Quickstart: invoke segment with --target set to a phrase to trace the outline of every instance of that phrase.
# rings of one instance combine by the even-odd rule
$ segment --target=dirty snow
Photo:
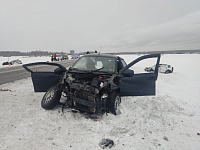
[[[24,79],[10,83],[0,85],[0,99],[1,103],[0,108],[0,150],[20,150],[24,149],[43,150],[66,150],[70,149],[75,150],[102,150],[98,143],[104,138],[108,138],[114,141],[114,146],[110,149],[115,150],[150,150],[154,149],[175,150],[199,150],[200,146],[200,120],[200,65],[200,55],[194,54],[184,54],[180,55],[177,54],[173,55],[161,55],[161,63],[168,63],[174,67],[174,72],[168,75],[160,73],[157,82],[157,91],[156,96],[140,97],[126,97],[122,98],[121,110],[121,114],[117,116],[110,114],[104,115],[97,120],[89,119],[83,114],[71,112],[70,110],[64,108],[64,114],[59,106],[48,112],[40,107],[40,103],[44,93],[34,93],[31,78]],[[140,56],[134,55],[121,55],[128,62]]]

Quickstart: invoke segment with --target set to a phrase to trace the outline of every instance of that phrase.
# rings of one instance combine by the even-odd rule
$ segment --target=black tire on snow
[[[169,70],[166,70],[165,73],[168,74],[172,71]]]
[[[110,101],[110,112],[115,115],[117,115],[119,111],[119,106],[121,102],[121,97],[119,93],[113,92],[112,94],[111,92]]]
[[[45,109],[46,110],[50,110],[52,109],[58,104],[61,97],[62,91],[56,86],[54,86],[49,89],[47,91],[43,97],[41,103],[41,107]]]

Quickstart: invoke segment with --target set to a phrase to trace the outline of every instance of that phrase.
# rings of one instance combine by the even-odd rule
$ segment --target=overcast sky
[[[186,49],[200,49],[200,0],[0,0],[0,50],[10,50],[29,51],[36,50],[59,51],[65,51],[67,52],[72,49],[78,52],[90,50],[101,50],[102,52],[137,51],[171,50]]]

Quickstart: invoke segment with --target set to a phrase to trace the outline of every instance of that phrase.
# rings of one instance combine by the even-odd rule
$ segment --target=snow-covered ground
[[[153,150],[157,149],[161,150],[200,150],[200,144],[200,75],[200,55],[196,54],[184,54],[180,55],[177,54],[173,55],[161,55],[161,63],[166,63],[174,66],[174,72],[171,74],[159,74],[157,82],[157,91],[156,96],[138,97],[126,97],[122,98],[121,110],[122,114],[115,116],[110,114],[104,115],[97,120],[87,119],[83,114],[70,112],[68,109],[64,109],[64,113],[62,113],[62,109],[58,107],[50,111],[46,111],[39,106],[44,93],[34,93],[31,78],[24,79],[10,83],[5,84],[0,86],[0,150],[19,150],[25,149],[44,150],[66,150],[70,149],[77,150],[100,150],[99,142],[104,138],[109,138],[113,140],[115,144],[111,149],[116,150]],[[128,62],[140,56],[134,55],[120,55]],[[35,61],[35,58],[31,58],[30,62]],[[147,63],[146,66],[152,66]],[[44,61],[49,61],[49,57],[48,59]]]

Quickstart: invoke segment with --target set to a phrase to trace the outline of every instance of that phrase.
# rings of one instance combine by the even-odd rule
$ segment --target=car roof
[[[87,54],[81,57],[92,57],[90,56],[94,57],[98,56],[99,57],[111,57],[117,59],[117,58],[121,58],[122,59],[121,57],[115,55],[107,54],[101,54],[98,53],[94,54]]]

